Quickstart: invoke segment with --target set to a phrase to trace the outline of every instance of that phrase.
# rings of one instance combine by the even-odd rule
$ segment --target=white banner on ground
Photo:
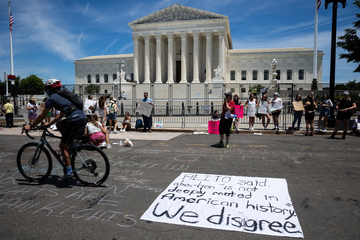
[[[140,115],[144,115],[148,117],[152,114],[151,113],[153,106],[151,104],[141,101],[139,101],[138,104],[136,111],[137,113],[138,111]]]
[[[269,111],[267,111],[268,106],[268,102],[266,101],[260,101],[259,107],[258,109],[258,113],[261,114],[265,114]]]
[[[282,109],[283,108],[282,104],[282,100],[281,99],[277,99],[274,103],[270,103],[269,106],[269,108],[270,112],[271,112]]]
[[[96,103],[96,101],[88,99],[86,99],[85,102],[84,106],[84,110],[87,114],[91,115],[92,113],[92,112],[89,108],[91,105],[93,109],[95,109]]]
[[[249,177],[218,175],[201,174],[191,173],[181,173],[157,198],[142,216],[142,220],[152,221],[191,226],[244,232],[278,236],[296,237],[303,238],[303,233],[289,195],[286,179]]]

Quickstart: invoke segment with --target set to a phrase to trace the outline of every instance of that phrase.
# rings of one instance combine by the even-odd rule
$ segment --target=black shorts
[[[85,126],[87,122],[87,119],[83,118],[85,119],[76,120],[78,121],[68,122],[66,119],[61,121],[61,123],[63,126],[63,130],[62,134],[61,143],[69,144],[73,141],[76,136],[83,135],[85,130]]]
[[[352,115],[352,113],[350,112],[338,112],[337,118],[335,119],[340,120],[350,120],[350,119]]]
[[[313,113],[307,113],[306,111],[305,116],[305,120],[314,120],[314,118],[315,114]]]
[[[226,117],[221,117],[219,128],[219,131],[220,135],[226,134],[226,136],[230,136],[232,120],[232,118],[226,119],[224,118]]]

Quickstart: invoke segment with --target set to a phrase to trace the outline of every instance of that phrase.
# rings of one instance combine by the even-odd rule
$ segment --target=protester
[[[254,126],[256,111],[252,112],[250,112],[250,109],[253,107],[255,107],[256,110],[257,100],[255,98],[255,94],[253,93],[251,93],[248,100],[246,101],[245,106],[248,108],[247,115],[249,118],[249,129],[250,131],[254,130]]]
[[[266,113],[260,113],[262,120],[263,130],[267,130],[266,129],[268,126],[270,122],[270,116],[268,112],[268,108],[267,109],[266,107]],[[270,102],[268,99],[266,94],[264,93],[263,92],[261,100],[258,102],[258,106],[266,104],[266,106],[269,107],[268,106]],[[267,119],[266,125],[265,122],[265,116]]]
[[[219,118],[218,110],[215,110],[212,116],[211,121],[220,121],[220,116]]]
[[[8,100],[7,98],[6,103],[3,108],[5,113],[6,122],[7,128],[12,128],[13,126],[13,116],[14,106],[11,104],[9,98]]]
[[[103,127],[105,127],[106,121],[106,104],[105,106],[106,97],[104,96],[100,96],[95,106],[95,110],[94,108],[95,113],[97,113],[99,118],[99,122],[101,123]]]
[[[274,124],[274,128],[273,130],[279,131],[279,116],[281,112],[281,109],[276,109],[278,110],[272,111],[272,113]],[[280,102],[282,101],[280,97],[279,93],[275,92],[272,99],[271,99],[270,103],[275,103]]]
[[[303,110],[296,111],[293,107],[294,113],[294,119],[292,123],[292,131],[295,131],[295,128],[294,127],[297,121],[297,129],[300,130],[300,126],[303,113]],[[295,102],[300,103],[302,106],[303,102],[302,104],[302,99],[300,94],[297,94],[295,98]]]
[[[43,123],[49,123],[51,120],[51,111],[49,111],[45,117],[45,120],[44,118]],[[41,103],[40,108],[41,113],[45,108],[45,103],[48,98],[47,97],[43,99],[43,103]]]
[[[223,104],[221,118],[219,128],[220,137],[220,141],[214,145],[218,147],[223,147],[224,145],[223,141],[224,135],[225,134],[226,135],[226,139],[225,148],[229,148],[229,141],[231,129],[232,119],[230,115],[228,118],[225,118],[225,115],[235,114],[235,105],[234,101],[232,101],[232,92],[228,92],[224,94],[226,96]]]
[[[109,127],[109,133],[113,133],[117,134],[117,129],[116,131],[117,123],[117,116],[118,106],[116,105],[116,101],[115,101],[112,99],[111,99],[107,107],[108,111]],[[113,128],[113,121],[114,123],[114,130],[112,130]]]
[[[130,116],[128,111],[126,111],[125,114],[124,119],[122,123],[122,125],[120,129],[120,132],[126,132],[126,129],[129,128],[130,130],[131,126],[131,116]]]
[[[243,104],[241,100],[240,100],[238,95],[236,94],[234,94],[233,99],[233,100],[235,104],[235,105],[239,105],[242,106]],[[238,118],[234,118],[233,122],[235,126],[234,126],[236,130],[236,132],[239,132],[239,120]]]
[[[30,125],[34,122],[37,117],[37,113],[38,107],[36,103],[36,99],[35,97],[31,97],[27,105],[26,109],[28,110],[28,114],[29,124]]]
[[[317,107],[313,99],[312,95],[309,94],[307,97],[307,101],[305,103],[305,114],[306,128],[306,132],[305,136],[313,136],[314,124],[314,116],[317,109]],[[309,127],[310,129],[310,135],[309,132]]]
[[[98,117],[97,113],[93,113],[90,118],[90,121],[86,124],[85,129],[85,135],[89,136],[89,138],[90,142],[94,144],[96,146],[105,147],[105,145],[107,149],[111,148],[111,146],[109,142],[109,135],[104,126],[98,121]]]
[[[360,136],[360,131],[358,127],[358,124],[360,124],[360,113],[358,116],[354,121],[353,126],[353,130],[352,128],[353,133],[351,134],[358,136]]]
[[[322,97],[321,108],[322,106],[320,113],[318,122],[318,126],[317,131],[320,131],[321,125],[321,121],[323,117],[324,119],[324,123],[323,132],[326,132],[326,128],[328,123],[328,117],[330,117],[330,108],[333,107],[333,102],[332,104],[331,98],[330,100],[328,96],[325,92]]]
[[[336,134],[340,127],[343,122],[344,127],[342,139],[346,139],[345,138],[347,132],[350,119],[354,111],[356,111],[356,104],[353,99],[349,98],[349,93],[350,92],[346,91],[343,94],[343,98],[338,101],[336,107],[338,111],[337,117],[336,120],[336,125],[332,134],[329,138],[334,139]]]
[[[149,117],[145,115],[142,115],[144,124],[144,128],[143,132],[144,132],[148,131],[146,129],[147,127],[150,134],[151,132],[152,120],[152,116],[151,113]],[[151,105],[154,106],[154,104],[152,100],[153,99],[148,98],[148,93],[146,92],[144,92],[144,99],[142,99],[142,101]]]

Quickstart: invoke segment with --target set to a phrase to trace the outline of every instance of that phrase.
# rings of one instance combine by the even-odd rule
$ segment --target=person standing
[[[263,130],[267,130],[266,129],[268,126],[270,122],[270,116],[268,112],[268,106],[270,102],[268,99],[266,94],[264,92],[262,95],[261,101],[258,102],[258,106],[262,105],[266,105],[267,106],[266,109],[266,113],[260,113],[261,115],[262,120]],[[265,122],[265,116],[267,119],[266,125]]]
[[[326,132],[327,124],[328,124],[327,120],[329,116],[330,118],[330,108],[333,107],[333,102],[332,104],[331,98],[330,100],[328,96],[325,92],[325,94],[323,94],[321,106],[322,107],[320,113],[318,123],[318,127],[317,131],[320,131],[321,123],[322,118],[324,117],[324,123],[323,132]]]
[[[226,94],[225,92],[225,99],[223,104],[221,118],[219,128],[220,137],[220,141],[214,145],[218,147],[223,147],[224,145],[223,141],[224,135],[225,134],[226,135],[226,139],[225,148],[229,148],[229,141],[231,129],[232,119],[231,117],[225,118],[226,114],[228,116],[235,113],[235,104],[233,100],[232,102],[232,94],[231,92],[227,92]]]
[[[142,115],[144,124],[144,128],[143,132],[144,132],[148,131],[146,129],[147,127],[150,134],[151,132],[152,120],[152,116],[151,113],[149,117],[144,115]],[[146,92],[144,92],[144,99],[142,99],[142,101],[151,105],[154,106],[154,104],[152,100],[153,99],[148,98],[148,93]]]
[[[343,98],[338,101],[336,107],[338,111],[337,117],[336,120],[336,124],[333,132],[329,139],[334,139],[336,134],[340,127],[343,122],[344,126],[344,127],[342,139],[346,139],[345,138],[348,128],[349,122],[352,115],[353,111],[356,111],[357,106],[353,99],[349,98],[349,93],[350,92],[346,91],[343,94]]]
[[[108,105],[107,110],[108,108],[109,129],[109,133],[113,133],[117,134],[116,125],[117,127],[117,116],[116,116],[118,109],[118,107],[114,101],[115,100],[111,100]],[[114,123],[114,129],[112,132],[113,125],[113,121]]]
[[[251,93],[248,100],[246,101],[245,105],[248,109],[247,114],[249,118],[249,129],[250,131],[254,130],[254,126],[256,111],[257,99],[256,101],[254,93]],[[250,111],[250,109],[255,109],[255,111]]]
[[[292,123],[292,131],[295,131],[295,128],[294,127],[297,121],[297,127],[298,125],[297,129],[300,130],[300,126],[303,113],[303,111],[301,110],[295,110],[295,108],[293,108],[294,112],[294,119]],[[303,106],[302,99],[300,94],[297,94],[294,102],[299,103],[300,103],[302,107]]]
[[[106,98],[105,96],[101,96],[98,100],[95,106],[95,113],[97,113],[99,118],[99,122],[101,123],[103,127],[105,127],[106,121],[106,106],[105,104]]]
[[[14,106],[11,104],[9,99],[7,99],[6,103],[3,108],[4,108],[5,113],[6,121],[7,128],[12,128],[13,126],[13,116]]]
[[[233,99],[233,100],[236,106],[237,105],[242,106],[243,104],[241,100],[240,100],[238,95],[236,94],[234,94]],[[239,132],[239,120],[238,118],[234,118],[234,123],[236,130],[236,132]]]
[[[276,111],[272,111],[272,113],[274,124],[274,129],[272,129],[278,132],[279,130],[279,116],[281,112],[281,108],[279,109],[274,110]],[[282,102],[281,98],[280,97],[279,93],[275,92],[272,99],[271,99],[270,103],[274,104],[277,103]]]
[[[307,96],[307,100],[305,103],[305,114],[306,128],[306,132],[305,136],[313,136],[314,124],[314,116],[317,109],[317,108],[316,104],[315,104],[312,96],[310,95]],[[309,133],[309,127],[311,132]]]
[[[34,122],[37,117],[37,113],[38,107],[36,103],[36,99],[35,97],[31,97],[28,104],[27,105],[26,109],[28,110],[28,114],[29,124],[30,125]]]

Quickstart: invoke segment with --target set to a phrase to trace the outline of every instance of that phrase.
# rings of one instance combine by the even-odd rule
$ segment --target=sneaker
[[[112,134],[113,132],[114,131],[109,131],[109,134]]]
[[[126,129],[124,127],[123,132],[126,132]]]
[[[236,128],[236,132],[239,132],[241,130],[238,128]]]
[[[107,149],[110,149],[111,147],[110,143],[109,145],[108,143],[106,146]]]
[[[227,143],[225,143],[225,148],[229,148],[229,144]]]
[[[317,132],[320,132],[320,127],[318,127],[317,130]]]
[[[113,134],[114,132],[114,134],[118,134],[117,130],[114,130]]]
[[[219,141],[219,142],[214,145],[218,147],[223,147],[224,146],[223,142]]]
[[[310,132],[309,136],[313,136],[312,132],[311,134]]]
[[[107,146],[106,142],[102,142],[101,145],[100,143],[98,147],[107,147]]]
[[[346,138],[344,134],[341,139],[345,140]]]
[[[324,127],[323,132],[326,132],[326,129]]]
[[[267,130],[267,126],[266,127],[265,125],[264,130]]]
[[[252,130],[250,126],[249,129],[250,132]]]
[[[334,135],[330,135],[332,136],[328,137],[328,139],[335,139],[335,136]]]
[[[309,136],[308,132],[307,134],[306,132],[305,136]]]
[[[72,180],[76,178],[74,176],[72,172],[70,175],[66,174],[63,176],[57,179],[58,182],[66,182],[68,180]]]

